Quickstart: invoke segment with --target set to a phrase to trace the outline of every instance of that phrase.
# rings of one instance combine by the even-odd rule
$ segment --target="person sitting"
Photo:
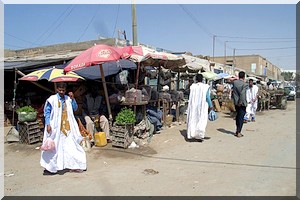
[[[171,100],[171,94],[169,92],[169,86],[165,85],[165,87],[164,85],[160,93],[159,94],[160,99],[167,100],[165,101],[169,103],[170,101],[171,103],[172,98]]]
[[[88,93],[85,95],[82,106],[83,112],[82,114],[85,120],[86,124],[86,128],[92,135],[94,140],[95,124],[95,122],[98,121],[101,129],[106,134],[107,142],[109,143],[111,142],[109,126],[109,122],[107,118],[104,116],[102,107],[102,103],[103,97],[99,94],[99,90],[96,86],[92,86],[88,88]]]

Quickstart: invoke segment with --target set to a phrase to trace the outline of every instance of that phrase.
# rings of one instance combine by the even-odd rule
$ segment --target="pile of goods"
[[[37,117],[37,113],[35,109],[30,106],[23,106],[25,107],[20,107],[22,108],[17,109],[18,117],[19,122],[30,122],[35,121]]]
[[[131,88],[131,89],[126,91],[125,94],[125,102],[130,103],[140,103],[142,100],[142,91],[140,90],[136,90],[138,89]]]

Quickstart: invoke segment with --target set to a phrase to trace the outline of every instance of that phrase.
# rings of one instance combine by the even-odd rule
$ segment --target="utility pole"
[[[235,57],[235,53],[236,49],[234,47],[233,52],[233,66],[232,71],[233,69],[233,73],[235,76],[235,64],[236,66]]]
[[[216,35],[213,35],[213,56],[212,60],[214,61],[214,57],[215,45],[215,41]]]
[[[224,44],[224,70],[226,67],[226,43],[229,41],[225,41]]]
[[[137,30],[136,15],[136,7],[135,0],[132,0],[132,25],[133,41],[133,46],[137,46]]]
[[[17,72],[15,67],[14,72],[14,83],[13,98],[13,102],[12,106],[13,110],[12,117],[12,126],[15,126],[15,116],[14,112],[15,114],[16,102],[15,100],[16,98],[17,82]]]

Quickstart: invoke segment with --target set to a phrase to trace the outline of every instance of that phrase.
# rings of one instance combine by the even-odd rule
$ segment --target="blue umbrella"
[[[221,78],[226,78],[232,76],[226,73],[220,73],[217,75]]]

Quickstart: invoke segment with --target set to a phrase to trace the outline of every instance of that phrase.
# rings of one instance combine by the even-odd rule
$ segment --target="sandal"
[[[244,136],[240,133],[236,133],[233,135],[239,138]]]

